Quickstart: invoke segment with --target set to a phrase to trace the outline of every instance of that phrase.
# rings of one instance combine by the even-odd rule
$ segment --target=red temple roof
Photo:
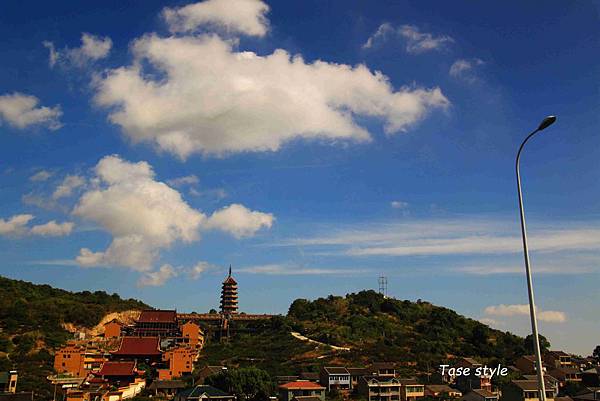
[[[108,361],[103,364],[101,369],[95,374],[101,376],[131,376],[135,375],[135,362],[126,362]]]
[[[177,314],[175,310],[146,310],[141,312],[140,316],[136,321],[143,323],[176,323],[177,319]]]
[[[161,352],[159,348],[159,337],[124,337],[121,342],[120,347],[117,351],[112,352],[113,355],[122,356],[160,356]]]
[[[236,280],[233,277],[229,276],[223,281],[223,284],[237,284]]]

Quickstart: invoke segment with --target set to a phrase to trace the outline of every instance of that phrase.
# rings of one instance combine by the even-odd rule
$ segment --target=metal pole
[[[520,218],[523,247],[525,264],[528,290],[529,303],[533,340],[536,360],[538,387],[538,397],[540,401],[546,401],[546,395],[541,355],[538,332],[536,312],[533,289],[532,278],[531,273],[526,230],[526,226],[522,196],[520,170],[520,158],[521,152],[526,142],[535,134],[540,131],[537,129],[528,135],[521,145],[518,151],[516,161],[516,169]]]

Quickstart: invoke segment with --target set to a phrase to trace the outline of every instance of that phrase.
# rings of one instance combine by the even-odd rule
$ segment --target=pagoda
[[[230,315],[238,313],[238,286],[236,281],[232,276],[231,265],[229,268],[229,273],[226,279],[222,282],[221,305],[221,313],[224,315]]]

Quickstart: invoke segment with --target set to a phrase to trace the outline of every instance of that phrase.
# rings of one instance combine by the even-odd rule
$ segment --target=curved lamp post
[[[540,401],[546,401],[546,396],[540,347],[538,333],[536,313],[533,290],[527,239],[525,218],[523,204],[521,185],[520,168],[520,156],[525,144],[532,136],[553,124],[556,120],[556,116],[547,116],[540,124],[537,129],[528,135],[522,143],[519,148],[516,159],[516,169],[521,228],[525,264],[527,280],[529,303],[530,314],[534,347],[535,351],[538,386],[538,396]]]

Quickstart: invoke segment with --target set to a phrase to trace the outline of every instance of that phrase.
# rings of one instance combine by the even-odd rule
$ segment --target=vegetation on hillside
[[[48,285],[35,285],[31,283],[0,277],[0,371],[15,368],[19,370],[19,391],[35,391],[40,399],[52,399],[52,389],[44,378],[52,372],[53,357],[50,351],[73,336],[63,328],[63,323],[72,323],[78,326],[93,327],[108,313],[149,307],[143,303],[132,299],[123,300],[116,294],[110,295],[102,291],[90,292],[71,292],[53,288]]]
[[[224,344],[211,342],[205,347],[199,365],[256,366],[274,375],[298,374],[303,371],[317,371],[324,364],[345,364],[349,366],[359,366],[375,361],[418,362],[417,370],[435,370],[435,364],[448,360],[451,355],[476,357],[485,362],[500,362],[506,364],[526,353],[526,343],[524,339],[513,334],[495,330],[475,320],[464,317],[449,309],[422,302],[403,301],[385,297],[374,291],[362,291],[345,297],[331,296],[311,301],[303,299],[294,300],[286,317],[275,317],[270,321],[243,326],[234,322],[241,330]],[[349,347],[351,351],[334,351],[329,348],[298,340],[290,335],[290,331],[296,331],[313,340],[328,344]],[[415,374],[415,369],[407,368],[405,374]]]

